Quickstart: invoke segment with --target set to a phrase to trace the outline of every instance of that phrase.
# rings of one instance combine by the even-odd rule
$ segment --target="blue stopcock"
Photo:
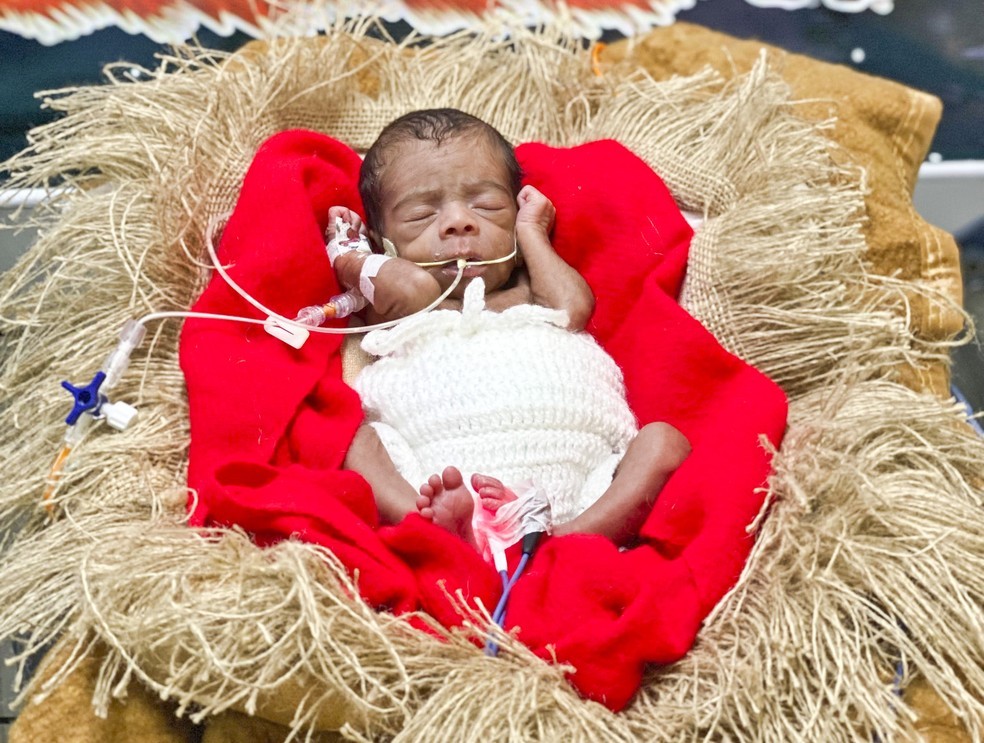
[[[65,420],[68,425],[74,425],[83,413],[90,412],[95,416],[106,398],[100,393],[100,389],[107,376],[103,371],[99,371],[87,385],[77,387],[65,380],[60,384],[73,395],[74,403],[71,411]]]

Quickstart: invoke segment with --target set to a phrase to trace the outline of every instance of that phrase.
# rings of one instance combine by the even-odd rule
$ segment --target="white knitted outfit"
[[[474,472],[496,477],[508,487],[530,480],[550,500],[553,524],[566,523],[596,501],[610,485],[615,468],[638,429],[634,417],[626,402],[621,372],[614,362],[588,334],[567,331],[567,313],[534,305],[520,305],[498,313],[484,310],[484,283],[477,277],[465,290],[462,312],[439,310],[411,318],[391,329],[370,332],[361,344],[368,353],[381,358],[364,369],[354,382],[367,416],[403,478],[416,487],[451,464],[461,469],[467,483]]]

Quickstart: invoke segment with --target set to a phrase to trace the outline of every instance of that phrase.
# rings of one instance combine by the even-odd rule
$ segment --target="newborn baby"
[[[381,357],[355,380],[367,415],[346,456],[345,466],[362,474],[372,486],[382,522],[395,523],[414,512],[475,544],[473,487],[482,507],[493,512],[516,497],[513,491],[523,480],[542,490],[553,507],[553,534],[588,533],[604,535],[621,546],[634,539],[665,482],[690,451],[689,443],[673,426],[652,422],[637,432],[617,366],[583,330],[593,308],[593,297],[586,281],[553,250],[549,237],[555,214],[553,204],[532,186],[520,187],[521,173],[510,144],[490,125],[458,110],[440,109],[410,113],[387,126],[365,156],[359,183],[368,225],[347,208],[331,208],[328,235],[337,242],[352,236],[334,234],[337,217],[368,236],[377,247],[389,241],[399,257],[387,260],[358,251],[342,252],[333,261],[340,282],[350,288],[362,285],[372,293],[370,322],[404,317],[430,305],[450,287],[458,271],[454,260],[485,261],[516,255],[502,262],[465,268],[462,281],[436,311],[408,319],[393,329],[370,332],[363,347]],[[423,269],[418,263],[452,262]]]

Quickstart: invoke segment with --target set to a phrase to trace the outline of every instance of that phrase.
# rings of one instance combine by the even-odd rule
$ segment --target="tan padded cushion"
[[[952,235],[925,222],[915,211],[911,199],[920,164],[924,159],[942,111],[942,103],[935,97],[891,81],[866,75],[846,67],[787,52],[756,41],[742,40],[686,23],[679,23],[606,46],[598,56],[601,71],[615,71],[623,63],[644,68],[657,79],[692,74],[709,65],[727,77],[748,71],[764,47],[792,90],[794,99],[802,101],[796,112],[815,120],[836,119],[829,136],[842,148],[845,156],[866,169],[868,178],[866,235],[869,247],[868,261],[875,272],[924,283],[941,294],[938,302],[912,297],[912,321],[916,336],[931,342],[950,338],[960,332],[964,320],[958,309],[962,299],[958,249]],[[948,396],[948,364],[940,362],[925,368],[903,370],[902,381],[914,388]]]

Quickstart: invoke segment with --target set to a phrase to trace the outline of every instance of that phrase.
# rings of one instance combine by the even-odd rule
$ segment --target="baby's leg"
[[[369,483],[373,491],[381,522],[385,524],[397,524],[407,515],[415,511],[416,492],[411,484],[405,480],[396,468],[390,456],[373,427],[364,423],[357,431],[344,460],[344,468],[359,472]]]
[[[643,427],[630,444],[609,487],[598,501],[572,520],[554,527],[554,535],[577,533],[599,534],[607,537],[620,546],[626,544],[635,538],[650,512],[660,491],[669,477],[682,463],[690,451],[690,443],[676,428],[665,423],[652,423]]]

